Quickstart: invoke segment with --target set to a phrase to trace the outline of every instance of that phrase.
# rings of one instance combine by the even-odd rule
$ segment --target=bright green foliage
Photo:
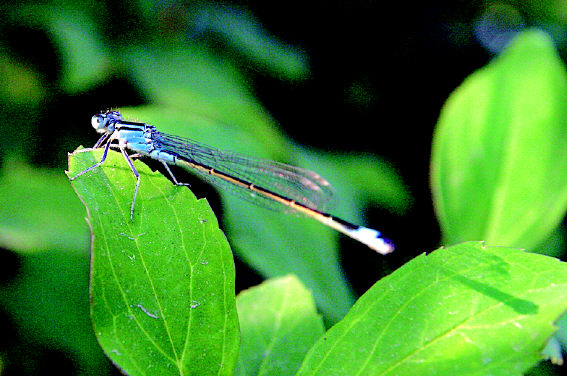
[[[11,14],[12,20],[32,28],[43,28],[49,31],[61,53],[61,88],[69,93],[77,93],[85,90],[93,86],[109,73],[110,63],[110,55],[99,38],[95,26],[86,11],[86,4],[83,3],[80,11],[72,6],[68,6],[30,3],[19,7]]]
[[[104,165],[73,181],[73,186],[87,207],[93,234],[91,277],[92,318],[97,338],[107,354],[122,370],[132,375],[154,374],[165,375],[231,375],[234,371],[238,350],[238,327],[234,291],[234,266],[229,246],[205,200],[197,200],[186,187],[176,187],[156,171],[152,173],[144,164],[135,163],[141,177],[141,187],[136,204],[134,219],[130,222],[130,207],[135,181],[134,176],[120,154],[111,151]],[[95,152],[77,152],[70,157],[70,173],[71,177],[100,160],[102,149]]]
[[[237,304],[242,338],[241,343],[241,348],[236,375],[248,376],[259,375],[274,375],[283,376],[295,374],[308,350],[324,332],[324,328],[321,318],[317,313],[311,294],[294,275],[269,280],[256,287],[250,289],[239,294],[237,298]]]
[[[70,353],[82,371],[76,374],[82,376],[107,375],[110,370],[105,356],[95,338],[89,313],[88,276],[89,254],[85,252],[71,252],[67,250],[24,252],[20,254],[19,275],[12,283],[5,283],[0,290],[0,307],[7,312],[11,312],[11,318],[18,328],[17,335],[21,341],[32,341],[37,346],[44,346],[52,351],[64,351]],[[29,344],[20,345],[21,351],[25,353],[26,364],[16,366],[25,374],[38,374],[40,370],[33,372],[34,366],[32,362],[34,347]],[[1,332],[0,338],[5,341],[10,341],[10,333]],[[6,361],[12,363],[16,360],[8,356]],[[66,180],[67,187],[71,188]]]
[[[466,240],[484,240],[491,245],[504,245],[532,248],[546,238],[564,216],[567,203],[567,109],[567,73],[550,40],[544,33],[534,31],[521,34],[504,53],[487,66],[469,77],[452,95],[443,109],[435,135],[432,166],[432,182],[437,210],[446,245]]]
[[[0,178],[0,196],[2,200],[0,207],[0,245],[21,252],[50,251],[54,249],[74,253],[86,254],[89,236],[86,224],[78,219],[84,212],[65,176],[60,170],[48,169],[34,169],[20,161],[12,160],[5,161]],[[61,202],[67,203],[62,207]]]
[[[429,255],[421,255],[376,284],[360,298],[345,318],[326,333],[310,351],[298,375],[488,375],[520,375],[541,358],[540,352],[546,341],[556,329],[552,324],[567,307],[567,265],[553,258],[502,247],[485,247],[482,243],[470,242],[435,251]]]
[[[63,56],[62,89],[70,93],[77,93],[85,90],[93,86],[103,77],[107,76],[110,72],[110,54],[103,46],[89,17],[73,9],[66,9],[58,7],[44,9],[31,7],[34,12],[38,12],[38,16],[46,18],[44,22],[50,29],[58,31],[54,35],[59,46],[63,46],[62,50]]]

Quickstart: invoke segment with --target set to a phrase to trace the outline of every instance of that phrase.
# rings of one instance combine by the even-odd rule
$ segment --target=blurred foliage
[[[301,364],[306,353],[324,332],[324,326],[321,318],[317,313],[313,298],[310,293],[295,276],[287,276],[272,279],[239,294],[237,302],[242,338],[242,343],[235,375],[244,376],[248,375],[275,374],[283,376],[295,374]]]
[[[84,209],[80,202],[72,199],[74,193],[65,177],[61,175],[60,170],[46,168],[40,169],[34,169],[20,160],[5,160],[0,181],[0,193],[3,198],[3,204],[0,210],[1,225],[0,240],[3,247],[24,252],[49,251],[55,249],[67,252],[85,254],[90,242],[88,230],[83,222],[79,220],[84,214]]]
[[[463,5],[458,2],[436,13],[437,4],[409,5],[396,2],[388,14],[378,2],[315,3],[211,2],[144,1],[134,2],[55,0],[0,5],[0,117],[1,158],[0,261],[5,277],[0,286],[0,313],[8,318],[0,329],[7,334],[0,339],[0,368],[7,374],[35,374],[49,370],[51,354],[61,352],[72,361],[72,374],[104,374],[115,372],[97,344],[88,321],[89,299],[87,293],[89,233],[85,212],[65,177],[66,154],[81,145],[91,146],[97,137],[87,123],[94,112],[120,107],[128,118],[160,126],[160,130],[226,149],[298,165],[319,172],[333,184],[340,199],[333,213],[350,221],[363,222],[366,208],[370,223],[383,223],[399,245],[398,253],[385,260],[344,239],[338,247],[337,235],[314,222],[257,209],[221,192],[222,206],[216,208],[235,254],[265,278],[294,273],[311,293],[327,325],[340,322],[357,298],[341,265],[342,260],[356,288],[364,292],[376,279],[439,242],[427,182],[431,132],[436,132],[431,169],[434,199],[445,244],[468,240],[489,240],[489,245],[518,246],[557,256],[564,254],[562,153],[565,74],[555,48],[563,55],[566,18],[561,1],[505,1]],[[499,57],[465,81],[445,105],[437,129],[433,129],[440,105],[461,79],[492,58],[483,48]],[[538,24],[553,40],[539,32],[527,33],[508,50],[504,50],[517,33],[532,24]],[[303,49],[269,33],[263,23],[299,42]],[[318,144],[318,150],[291,142],[287,134]],[[287,281],[301,296],[306,307],[311,304],[303,286]],[[355,155],[343,152],[355,144],[366,152]],[[562,320],[557,342],[565,345],[565,326]],[[530,374],[554,374],[544,366]],[[399,176],[411,185],[412,194]],[[274,87],[268,95],[264,86]]]
[[[563,174],[567,167],[567,89],[567,71],[557,55],[552,42],[545,33],[533,31],[522,34],[492,63],[469,77],[448,100],[442,112],[435,137],[432,161],[432,184],[444,237],[443,244],[455,244],[464,240],[481,239],[492,245],[504,245],[533,248],[547,238],[563,219],[567,205],[567,175]]]

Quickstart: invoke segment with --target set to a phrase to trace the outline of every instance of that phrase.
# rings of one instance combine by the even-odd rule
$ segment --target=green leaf
[[[85,253],[89,241],[88,228],[85,222],[76,220],[82,218],[84,212],[80,202],[75,195],[62,172],[47,168],[35,169],[21,162],[13,160],[7,160],[4,165],[0,179],[0,196],[2,200],[0,207],[0,245],[18,252],[32,252],[54,250]]]
[[[319,153],[304,149],[300,149],[298,158],[302,166],[316,171],[330,181],[336,191],[337,201],[337,207],[332,210],[340,217],[357,223],[363,220],[362,214],[366,206],[375,205],[401,215],[409,209],[413,203],[413,198],[399,175],[391,164],[375,156],[360,154],[330,154]]]
[[[202,32],[206,28],[210,32],[223,39],[224,42],[248,58],[249,62],[281,79],[298,79],[305,78],[309,72],[307,57],[298,49],[285,44],[281,41],[277,40],[274,36],[267,33],[251,13],[238,8],[233,8],[226,6],[201,6],[195,10],[193,27]]]
[[[321,318],[317,313],[311,293],[303,286],[297,277],[291,275],[266,281],[260,285],[240,293],[237,298],[237,305],[240,322],[242,340],[236,375],[275,375],[282,376],[295,374],[307,352],[315,342],[324,332],[324,327]]]
[[[567,265],[551,257],[527,253],[517,249],[500,247],[485,247],[482,243],[469,242],[419,256],[376,284],[360,298],[343,320],[328,331],[309,352],[298,375],[483,375],[520,375],[541,359],[540,352],[548,339],[557,329],[553,324],[567,308]]]
[[[441,114],[434,138],[432,162],[432,184],[436,209],[442,229],[445,244],[452,244],[466,240],[485,240],[489,244],[533,248],[543,241],[560,222],[565,213],[567,205],[567,123],[567,73],[549,37],[540,31],[528,31],[519,35],[504,53],[487,66],[470,76],[449,98]]]
[[[183,49],[175,49],[129,48],[125,50],[124,60],[129,62],[136,76],[156,105],[139,108],[132,114],[142,111],[148,116],[139,119],[145,122],[156,120],[166,124],[165,118],[175,118],[178,127],[180,118],[186,122],[209,126],[222,125],[229,133],[233,127],[250,132],[273,153],[285,153],[283,137],[268,114],[250,91],[246,79],[233,65],[214,56],[205,48],[187,43]],[[232,144],[236,144],[232,138]]]
[[[63,75],[61,83],[63,89],[70,93],[76,93],[88,90],[101,81],[101,78],[108,77],[112,70],[110,54],[104,47],[95,28],[91,19],[84,14],[75,10],[62,11],[59,7],[50,12],[44,12],[50,19],[50,26],[56,41],[61,48],[63,60]]]
[[[101,81],[101,77],[107,77],[111,67],[109,55],[103,45],[93,22],[87,12],[94,10],[89,5],[82,3],[78,10],[71,4],[54,6],[34,4],[19,7],[11,22],[30,27],[40,27],[50,34],[61,53],[62,73],[61,85],[64,90],[70,93],[76,93],[87,90]]]
[[[18,276],[10,283],[3,283],[0,292],[0,308],[9,314],[17,330],[17,340],[15,344],[10,341],[11,346],[18,346],[22,348],[20,361],[25,361],[27,366],[36,362],[44,365],[45,359],[41,359],[41,353],[28,349],[30,342],[52,350],[62,351],[75,360],[80,371],[77,375],[107,375],[109,370],[106,358],[96,340],[89,315],[88,275],[89,256],[85,249],[81,252],[67,252],[56,249],[49,252],[23,253],[19,259]],[[13,364],[18,361],[18,350],[11,354],[5,358]],[[78,201],[75,196],[71,198]],[[69,188],[69,183],[65,182]]]
[[[234,293],[234,266],[229,246],[205,200],[197,200],[186,187],[175,187],[158,172],[152,172],[142,163],[135,162],[141,181],[133,221],[130,221],[130,208],[135,182],[134,176],[121,154],[111,151],[103,165],[73,181],[73,186],[87,207],[93,234],[91,278],[92,319],[98,340],[111,360],[129,374],[167,374],[231,375],[234,371],[238,350],[238,326]],[[100,160],[102,150],[88,151],[71,154],[69,176],[73,176]]]
[[[0,99],[5,107],[16,104],[21,105],[28,104],[34,106],[40,105],[45,99],[47,92],[46,88],[41,85],[41,75],[31,67],[25,64],[2,51],[0,54],[0,70],[4,71],[3,78],[3,83],[0,87]],[[11,119],[6,119],[2,128],[6,127],[8,130],[0,131],[2,133],[13,130],[9,125]],[[9,112],[4,107],[1,112]],[[6,151],[2,151],[7,154]]]
[[[559,329],[555,336],[564,348],[567,347],[567,314],[564,314],[556,323],[559,328]]]

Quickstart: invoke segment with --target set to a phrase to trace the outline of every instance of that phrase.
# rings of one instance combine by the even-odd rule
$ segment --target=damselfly
[[[331,190],[329,183],[319,175],[311,171],[281,163],[221,151],[188,139],[159,132],[156,127],[140,122],[125,121],[119,111],[109,111],[93,116],[91,122],[96,131],[103,134],[93,148],[105,147],[100,161],[71,178],[71,181],[103,164],[111,145],[117,146],[120,150],[137,180],[130,210],[130,216],[132,221],[137,194],[140,183],[140,176],[126,150],[129,149],[139,156],[147,156],[161,162],[175,185],[189,185],[178,181],[168,165],[179,166],[194,172],[216,185],[232,187],[233,191],[242,193],[243,197],[261,206],[277,207],[301,213],[318,221],[368,246],[379,253],[384,254],[390,253],[394,248],[391,241],[383,237],[379,231],[353,224],[323,212],[320,208],[329,198]]]

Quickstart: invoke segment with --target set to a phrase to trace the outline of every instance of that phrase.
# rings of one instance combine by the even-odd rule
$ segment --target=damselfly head
[[[95,130],[99,133],[103,133],[107,132],[110,124],[123,119],[121,114],[117,111],[110,111],[100,114],[94,115],[91,120],[91,124]]]

